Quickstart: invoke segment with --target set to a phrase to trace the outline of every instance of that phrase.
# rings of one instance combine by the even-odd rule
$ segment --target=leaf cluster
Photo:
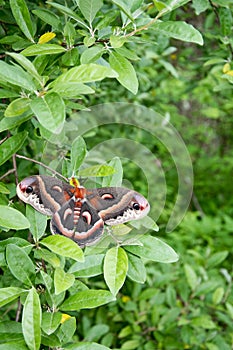
[[[0,349],[64,349],[94,350],[121,349],[129,350],[184,349],[230,350],[232,346],[233,297],[232,292],[232,139],[232,12],[233,2],[228,0],[198,0],[154,1],[150,3],[141,0],[127,1],[76,0],[50,1],[2,0],[0,12],[0,51],[0,90],[1,104],[0,127],[1,136],[0,153],[1,176],[0,189],[0,265],[1,269],[0,292],[1,317],[0,328]],[[68,177],[74,174],[84,177],[96,176],[97,186],[121,185],[123,171],[120,161],[116,158],[106,164],[100,151],[82,167],[88,156],[88,150],[107,139],[125,137],[141,142],[158,155],[158,161],[165,171],[167,183],[167,205],[159,220],[162,240],[153,236],[158,226],[152,221],[142,222],[152,233],[138,237],[131,241],[130,228],[125,225],[105,234],[100,245],[87,248],[84,252],[73,242],[61,236],[50,236],[46,217],[19,203],[15,197],[15,179],[45,171],[38,167],[49,140],[55,148],[50,147],[45,163]],[[79,136],[76,123],[85,129],[86,120],[76,113],[93,105],[114,101],[124,101],[142,104],[165,115],[164,122],[171,120],[185,140],[194,164],[195,183],[191,209],[178,229],[166,237],[163,229],[169,217],[178,185],[175,167],[163,145],[151,139],[145,131],[119,125],[106,125],[85,134],[86,145],[82,137],[72,137],[72,143],[63,130],[67,127]],[[132,181],[140,192],[146,192],[143,176],[135,167],[123,160],[124,170],[128,180]],[[174,265],[165,263],[177,261],[178,256],[165,240],[180,254],[182,260]],[[57,158],[57,147],[61,154]]]

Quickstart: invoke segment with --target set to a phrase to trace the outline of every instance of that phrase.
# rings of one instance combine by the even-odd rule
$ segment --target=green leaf
[[[67,46],[70,48],[74,46],[76,35],[76,31],[74,26],[71,22],[67,22],[64,27],[64,35],[66,42]]]
[[[123,248],[119,247],[113,247],[107,251],[104,261],[104,278],[111,292],[115,297],[116,295],[124,283],[126,276],[128,268],[128,257],[126,253]]]
[[[110,348],[106,347],[106,346],[91,342],[83,342],[82,340],[81,344],[73,344],[66,346],[66,349],[69,350],[111,350]]]
[[[127,2],[126,2],[123,0],[113,0],[113,3],[117,5],[126,16],[133,22],[134,22],[134,19],[130,11],[130,7],[128,6]]]
[[[166,313],[160,318],[159,323],[158,330],[161,331],[167,328],[169,324],[174,323],[177,319],[180,314],[181,310],[181,308],[175,307],[173,308],[171,308],[167,311],[166,309]]]
[[[0,331],[1,335],[8,333],[9,334],[13,335],[13,333],[16,334],[16,333],[22,335],[22,328],[20,322],[15,321],[5,320],[0,322]]]
[[[83,263],[79,262],[74,263],[70,268],[68,272],[73,273],[77,277],[91,277],[99,275],[103,272],[102,268],[104,256],[104,254],[100,254],[96,255],[92,255],[86,256],[84,261]]]
[[[71,149],[71,161],[72,171],[75,175],[76,174],[80,166],[85,158],[87,152],[85,140],[80,136],[79,136],[72,142]]]
[[[0,183],[0,193],[7,194],[11,193],[10,192],[8,188],[7,189],[7,185],[6,187],[5,184],[1,182]]]
[[[46,273],[42,270],[40,272],[40,276],[41,278],[39,279],[41,283],[45,286],[46,292],[46,301],[51,308],[52,306],[52,310],[54,310],[56,306],[57,305],[58,305],[64,300],[60,300],[60,296],[62,296],[62,294],[61,294],[58,296],[55,295],[53,290],[54,285],[52,277]]]
[[[0,98],[14,98],[19,96],[19,93],[12,91],[0,88]]]
[[[128,325],[126,326],[120,330],[120,331],[118,335],[119,338],[121,339],[129,336],[132,335],[133,331],[132,327]]]
[[[9,328],[9,331],[7,332],[1,333],[0,344],[0,350],[1,348],[2,350],[1,345],[6,344],[7,346],[7,344],[12,346],[11,349],[18,349],[18,346],[16,345],[20,344],[20,343],[25,345],[25,344],[22,332],[21,333],[17,332],[12,332]],[[9,326],[7,324],[6,326],[10,327],[11,325],[10,323]],[[28,348],[25,349],[28,350]],[[5,350],[5,348],[3,349]]]
[[[61,60],[63,65],[68,67],[75,66],[79,65],[79,52],[77,47],[74,47],[70,49],[62,55]]]
[[[82,54],[80,58],[81,65],[82,64],[86,64],[91,63],[96,61],[102,56],[105,51],[106,50],[102,47],[98,46],[92,46],[94,47],[87,48]]]
[[[109,291],[103,290],[84,290],[86,291],[81,291],[65,300],[65,301],[60,307],[61,310],[70,311],[76,311],[80,309],[88,309],[95,308],[99,306],[103,305],[115,300],[115,298]]]
[[[77,67],[74,67],[69,70],[61,75],[51,84],[53,87],[64,82],[69,82],[86,83],[103,80],[104,78],[109,77],[113,78],[117,77],[117,73],[114,72],[111,68],[91,63],[92,64],[83,64]]]
[[[96,38],[91,36],[85,36],[83,42],[84,44],[87,48],[91,46],[96,42]]]
[[[166,301],[171,308],[176,306],[177,304],[177,297],[178,299],[176,291],[174,287],[170,285],[168,285],[168,287],[166,289]]]
[[[28,47],[21,52],[22,55],[26,56],[45,55],[49,55],[58,54],[66,51],[66,48],[56,44],[35,44]]]
[[[41,343],[49,348],[55,349],[57,348],[61,348],[61,343],[57,335],[55,334],[46,335],[48,334],[42,334],[41,341]]]
[[[209,293],[216,290],[219,286],[219,280],[218,280],[211,279],[201,283],[199,281],[199,283],[195,291],[195,296],[207,295]]]
[[[230,9],[222,7],[220,7],[219,10],[219,16],[221,27],[221,32],[223,36],[228,36],[231,34],[232,24],[233,23],[232,12]]]
[[[58,134],[60,133],[63,127],[65,120],[65,105],[63,100],[60,95],[55,92],[50,92],[43,97],[39,97],[31,101],[30,106],[33,112],[42,126],[53,133]]]
[[[123,46],[127,39],[127,38],[119,36],[113,35],[111,35],[110,38],[111,47],[115,48],[119,48]]]
[[[65,291],[70,288],[73,284],[75,280],[75,276],[73,274],[69,273],[65,273],[65,271],[61,268],[59,267],[55,269],[54,278],[55,294],[59,294],[64,291]]]
[[[123,86],[134,94],[136,94],[138,90],[138,81],[135,70],[131,63],[130,63],[128,59],[127,59],[117,52],[112,51],[109,58],[109,62],[112,69],[118,73],[118,77],[116,78],[120,83]]]
[[[222,251],[220,252],[214,253],[211,257],[207,259],[206,266],[208,268],[212,268],[222,263],[227,257],[229,253],[228,251]]]
[[[101,164],[103,165],[97,165],[86,168],[79,170],[78,174],[79,176],[88,177],[100,177],[112,175],[115,171],[113,167],[105,164]]]
[[[202,315],[198,317],[192,319],[191,322],[192,326],[199,328],[210,329],[214,329],[216,328],[216,324],[211,320],[211,316],[206,314],[207,315]]]
[[[72,18],[79,24],[83,27],[87,29],[89,29],[85,22],[73,11],[69,8],[64,6],[57,3],[51,2],[49,2],[49,5],[57,9],[67,16]]]
[[[30,224],[26,217],[20,212],[17,210],[13,208],[6,206],[0,205],[0,213],[1,211],[0,220],[0,226],[11,229],[19,230],[27,228],[31,227],[30,226]]]
[[[33,63],[21,54],[7,52],[7,56],[8,55],[14,58],[22,67],[38,81],[41,86],[43,86],[44,80],[43,82],[43,77],[39,75],[39,74],[36,68]]]
[[[40,238],[44,235],[47,224],[47,220],[46,216],[40,213],[33,208],[29,205],[27,205],[26,208],[26,215],[30,224],[30,231],[36,243],[37,242],[38,242]]]
[[[141,259],[141,258],[129,253],[128,256],[128,269],[127,276],[132,280],[138,283],[145,283],[146,279],[146,269],[142,260]]]
[[[171,63],[166,61],[162,59],[159,59],[159,63],[169,72],[176,78],[180,77],[179,76],[177,70],[175,68]]]
[[[22,146],[24,142],[27,137],[28,133],[25,131],[21,132],[16,134],[17,135],[12,136],[0,145],[0,165],[4,164],[8,159],[12,157],[12,155],[16,153]]]
[[[25,1],[23,0],[10,0],[10,6],[14,17],[19,27],[24,34],[30,41],[34,42],[33,35],[33,27],[31,19],[30,14]]]
[[[198,15],[203,12],[210,8],[210,4],[208,0],[193,0],[192,5],[195,10],[195,13]]]
[[[117,224],[119,225],[115,225],[111,227],[112,235],[116,237],[119,236],[123,236],[128,234],[128,233],[133,229],[125,224]]]
[[[28,241],[19,237],[10,237],[10,238],[3,240],[0,241],[0,251],[5,251],[6,247],[10,244],[14,244],[20,247],[22,247],[27,254],[31,254],[30,253],[33,247]]]
[[[112,8],[111,11],[105,12],[100,21],[98,21],[97,25],[94,27],[99,31],[109,27],[111,23],[113,23],[115,19],[119,16],[119,11]]]
[[[140,257],[145,258],[149,260],[155,261],[163,263],[170,263],[175,262],[177,261],[179,257],[178,256],[172,248],[161,240],[155,237],[153,237],[149,235],[145,235],[140,238],[140,242],[144,245],[142,246],[125,246],[125,249],[130,252]]]
[[[59,17],[53,13],[54,12],[48,10],[44,8],[42,9],[40,9],[32,10],[33,15],[34,14],[47,24],[48,24],[55,28],[55,29],[59,29],[61,23]]]
[[[192,267],[188,264],[185,264],[184,267],[186,277],[188,284],[193,292],[197,286],[198,284],[198,278],[195,272]]]
[[[60,323],[62,318],[62,314],[58,312],[44,312],[42,315],[42,329],[45,333],[49,335],[55,332],[55,331],[58,327]]]
[[[7,287],[5,288],[0,288],[0,307],[5,306],[3,305],[7,304],[16,299],[25,292],[25,290],[20,288],[14,287]]]
[[[103,4],[102,0],[79,0],[79,2],[78,2],[80,10],[87,21],[91,24],[97,13],[99,11]]]
[[[131,226],[132,226],[139,230],[141,226],[143,226],[147,228],[148,230],[152,230],[156,232],[160,231],[159,230],[159,228],[155,221],[150,217],[149,216],[145,216],[139,220],[131,221]]]
[[[53,235],[47,237],[40,242],[40,243],[48,248],[55,253],[65,257],[71,258],[78,261],[84,261],[83,251],[81,249],[78,245],[77,243],[66,237],[58,235]]]
[[[58,93],[64,98],[69,98],[69,99],[73,98],[77,98],[81,95],[87,94],[91,94],[95,92],[93,89],[86,85],[82,83],[72,82],[62,82],[61,84],[57,84],[53,87],[51,91],[54,91]]]
[[[7,83],[15,85],[19,87],[23,90],[24,89],[33,92],[36,90],[36,86],[32,79],[31,75],[24,71],[21,67],[10,65],[3,61],[0,61],[0,80],[7,84]]]
[[[29,119],[30,119],[32,115],[32,111],[31,110],[18,117],[13,117],[9,118],[5,117],[0,121],[0,132],[7,130],[10,130],[23,123]]]
[[[200,45],[203,45],[203,39],[201,33],[191,25],[186,23],[187,22],[177,21],[175,22],[171,21],[167,21],[165,22],[156,22],[153,27],[155,30],[162,34],[179,40],[196,43]]]
[[[114,173],[108,175],[107,177],[103,178],[102,185],[104,187],[113,186],[117,187],[122,185],[123,171],[123,170],[120,158],[119,157],[115,157],[109,162],[109,166],[113,167],[114,171]]]
[[[135,51],[130,50],[124,46],[118,48],[116,48],[115,51],[125,57],[129,59],[130,60],[134,60],[132,61],[136,60],[134,61],[140,60],[139,56],[135,53]]]
[[[50,264],[55,268],[60,266],[61,262],[58,256],[54,253],[49,251],[49,250],[41,248],[41,249],[35,251],[35,255],[34,255],[36,259],[42,259]]]
[[[224,296],[224,289],[223,287],[219,287],[214,291],[212,299],[214,304],[217,305],[221,303]]]
[[[29,110],[30,110],[30,99],[28,98],[19,98],[14,100],[7,106],[7,107],[4,114],[6,118],[7,117],[16,117],[21,115],[25,112]]]
[[[6,248],[6,259],[10,270],[13,275],[20,281],[25,284],[30,286],[32,285],[32,281],[35,277],[35,267],[32,261],[24,250],[25,249],[21,248],[14,244],[9,244]]]
[[[30,350],[39,350],[41,341],[41,309],[40,300],[38,295],[34,287],[33,287],[29,292],[24,305],[22,317],[22,326],[24,338],[26,343]]]
[[[85,339],[88,341],[99,341],[103,336],[109,332],[109,326],[105,324],[98,324],[96,325],[95,325],[88,330],[85,336]]]
[[[166,0],[162,1],[154,0],[153,1],[155,5],[158,9],[160,11],[162,11],[165,13],[173,11],[173,10],[182,6],[183,6],[191,0]],[[166,11],[164,11],[162,10],[166,9]]]
[[[233,305],[231,303],[227,302],[226,305],[227,311],[232,320],[233,320]]]
[[[67,343],[72,341],[72,338],[76,330],[76,318],[74,317],[69,317],[71,318],[67,318],[61,325],[61,326],[56,333],[56,334],[59,338],[62,344]]]
[[[18,341],[16,342],[12,342],[1,344],[0,345],[0,350],[10,350],[14,349],[21,350],[28,350],[28,347],[26,347],[25,342]]]

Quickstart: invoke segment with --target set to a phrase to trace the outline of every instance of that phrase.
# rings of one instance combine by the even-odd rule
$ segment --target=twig
[[[157,21],[161,16],[167,12],[167,9],[163,9],[165,10],[160,11],[156,17],[155,18],[145,25],[137,29],[136,29],[129,33],[124,36],[125,37],[130,37],[139,32],[145,30],[149,29],[147,28],[149,27]]]
[[[55,170],[44,164],[43,163],[33,159],[29,158],[28,157],[17,154],[14,155],[18,158],[19,158],[27,160],[39,165],[50,171],[54,174],[62,178],[67,182],[68,182],[68,179]]]
[[[18,177],[17,166],[16,159],[16,155],[14,154],[12,158],[13,162],[13,164],[15,175],[15,180],[17,186],[18,184]]]
[[[17,308],[15,321],[18,322],[21,314],[22,305],[19,299],[18,302],[18,307]]]
[[[14,172],[15,172],[15,169],[11,169],[9,170],[5,173],[5,174],[0,177],[0,181],[5,177]]]
[[[0,145],[8,139],[8,136],[7,136],[1,140],[0,141]]]

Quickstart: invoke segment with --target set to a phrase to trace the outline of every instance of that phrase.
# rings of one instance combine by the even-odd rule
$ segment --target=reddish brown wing
[[[86,189],[86,197],[91,206],[95,208],[102,219],[106,223],[110,225],[114,225],[132,220],[138,219],[146,215],[149,211],[150,207],[148,201],[140,194],[136,191],[121,187],[107,187],[103,188],[97,188],[92,190]]]
[[[72,197],[69,201],[62,206],[52,217],[50,226],[52,233],[57,234],[61,234],[68,237],[72,239],[80,245],[78,246],[84,247],[92,244],[96,242],[101,236],[103,232],[104,228],[104,222],[100,217],[95,209],[90,206],[88,202],[87,203],[85,199],[82,203],[76,201],[75,197]]]
[[[21,200],[33,206],[37,210],[42,213],[46,215],[51,215],[60,209],[74,194],[75,188],[72,186],[56,178],[50,176],[40,175],[42,176],[37,175],[28,177],[21,181],[17,187],[17,194]]]

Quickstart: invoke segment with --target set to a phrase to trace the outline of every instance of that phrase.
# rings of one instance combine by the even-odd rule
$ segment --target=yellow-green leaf
[[[48,32],[44,34],[40,36],[40,37],[38,41],[39,44],[44,44],[48,42],[53,39],[56,35],[56,34],[52,32]]]

